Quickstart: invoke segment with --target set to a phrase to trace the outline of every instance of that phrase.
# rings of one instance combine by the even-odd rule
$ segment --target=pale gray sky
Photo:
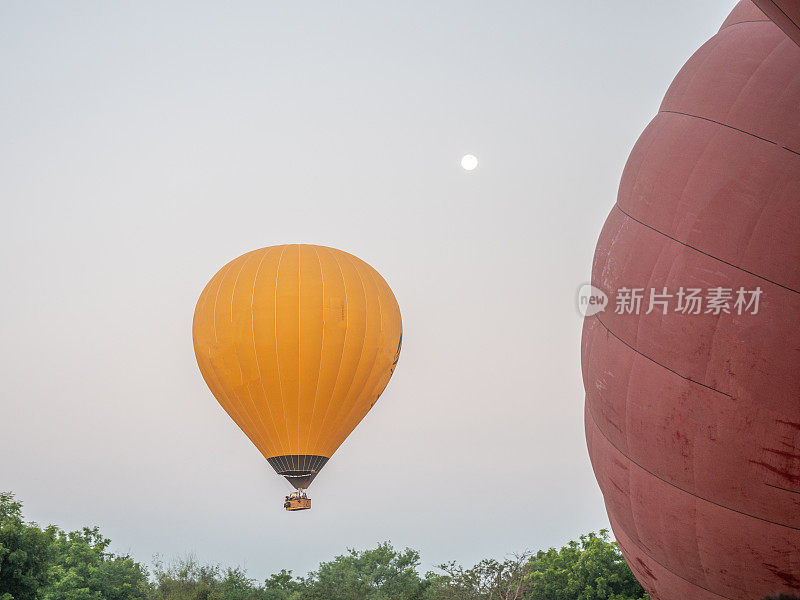
[[[466,563],[523,549],[553,546],[608,524],[583,441],[578,318],[572,296],[588,277],[595,240],[612,203],[627,154],[680,66],[717,29],[734,3],[730,1],[408,2],[3,2],[0,7],[0,197],[2,203],[0,345],[0,488],[16,492],[30,518],[71,528],[93,523],[138,560],[193,551],[203,560],[245,565],[256,578],[284,567],[302,573],[352,546],[362,548],[386,539],[421,550],[426,567],[452,558]],[[340,449],[311,487],[312,512],[284,513],[281,498],[289,489],[212,398],[196,367],[191,340],[192,309],[205,283],[223,264],[248,250],[291,241],[329,245],[354,253],[382,273],[400,302],[405,341],[398,368],[382,400]],[[481,165],[468,174],[458,164],[463,153],[477,154]]]

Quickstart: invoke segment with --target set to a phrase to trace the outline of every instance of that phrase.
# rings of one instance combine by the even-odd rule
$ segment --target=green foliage
[[[420,600],[424,598],[428,582],[421,578],[417,570],[420,560],[419,552],[407,548],[402,552],[396,551],[388,541],[372,550],[358,551],[350,549],[347,554],[336,557],[333,561],[321,564],[318,570],[309,574],[308,578],[303,581],[303,591],[301,597],[305,600]]]
[[[191,555],[177,560],[169,565],[165,565],[160,559],[156,560],[153,576],[154,580],[152,590],[148,600],[298,600],[302,598],[298,595],[301,585],[299,580],[294,579],[291,572],[283,570],[271,576],[263,585],[259,585],[240,568],[223,569],[215,565],[202,565]]]
[[[524,575],[530,554],[524,553],[512,557],[501,562],[493,559],[484,559],[468,570],[454,562],[445,563],[437,568],[445,573],[441,576],[429,572],[428,577],[432,585],[429,598],[439,600],[482,600],[486,599],[515,600],[524,598],[527,588]]]
[[[610,541],[606,529],[597,534],[590,533],[558,550],[552,548],[532,555],[528,553],[516,555],[503,561],[486,558],[469,570],[452,562],[439,566],[442,575],[428,574],[431,585],[430,600],[645,600],[649,598],[633,575],[623,558],[616,543]]]
[[[221,571],[219,567],[199,564],[194,556],[190,555],[166,566],[159,558],[155,559],[154,574],[154,587],[151,599],[156,600],[218,600],[221,596],[219,589]]]
[[[21,503],[15,501],[12,494],[0,491],[0,600],[38,600],[42,597],[43,589],[49,581],[49,571],[55,556],[53,542],[55,535],[54,527],[43,530],[32,523],[23,522],[21,511]]]
[[[538,552],[527,565],[526,581],[529,586],[530,597],[540,600],[650,600],[626,564],[616,543],[609,541],[608,530],[601,530],[599,535],[592,533],[580,536],[580,541],[573,541],[559,550],[552,549]]]
[[[106,551],[111,541],[103,537],[96,527],[68,533],[59,530],[55,541],[56,559],[51,571],[52,581],[44,596],[44,600],[136,600],[146,598],[148,584],[146,571],[128,556],[117,556]]]
[[[192,555],[166,564],[157,558],[151,575],[128,555],[116,555],[108,551],[110,541],[95,527],[67,533],[51,525],[44,529],[23,520],[20,503],[9,493],[0,493],[0,600],[649,600],[606,531],[584,535],[562,548],[516,555],[504,560],[484,559],[469,569],[452,562],[441,565],[438,572],[419,575],[420,554],[413,549],[396,550],[388,541],[365,551],[351,550],[323,564],[303,578],[296,578],[291,571],[282,570],[269,576],[262,584],[249,577],[243,569],[200,564]]]
[[[265,597],[255,586],[255,581],[249,578],[243,568],[227,568],[220,582],[220,586],[221,597],[225,600],[248,600]]]
[[[20,503],[15,501],[11,493],[0,493],[0,600],[142,600],[146,598],[149,587],[146,570],[128,556],[117,556],[106,551],[110,541],[104,538],[96,528],[67,533],[53,526],[41,529],[34,523],[23,523]]]
[[[264,587],[266,600],[291,600],[303,597],[299,594],[302,588],[302,582],[294,578],[291,570],[282,569],[279,573],[271,575],[265,582]]]

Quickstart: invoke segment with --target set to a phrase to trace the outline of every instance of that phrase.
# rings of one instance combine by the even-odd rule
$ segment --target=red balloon
[[[669,88],[658,113],[637,141],[624,170],[617,202],[603,227],[594,258],[591,283],[610,295],[607,310],[585,319],[582,342],[586,437],[591,460],[616,537],[629,565],[655,600],[753,600],[782,593],[800,596],[800,47],[749,1],[739,3],[717,33],[688,60]],[[677,311],[680,290],[700,289],[705,303],[699,315]],[[640,312],[617,314],[621,288],[644,289]],[[738,291],[761,291],[756,313],[733,305]],[[732,291],[727,310],[707,311],[715,288]],[[667,294],[666,307],[656,303],[648,315],[650,293]]]
[[[800,46],[800,0],[755,0],[755,4],[796,43]]]

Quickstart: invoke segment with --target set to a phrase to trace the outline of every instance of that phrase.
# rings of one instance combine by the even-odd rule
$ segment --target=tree
[[[265,600],[291,600],[301,598],[300,591],[303,586],[302,582],[294,578],[291,570],[282,569],[279,573],[273,574],[264,582],[264,592]]]
[[[170,565],[166,565],[157,557],[154,562],[154,590],[152,596],[152,600],[219,600],[219,595],[217,589],[221,569],[217,566],[200,564],[192,554],[185,557],[180,558]]]
[[[43,591],[50,578],[49,572],[55,553],[53,543],[56,532],[52,527],[42,530],[34,523],[24,523],[21,512],[22,504],[14,500],[13,494],[6,492],[0,492],[0,600],[38,600],[42,598]]]
[[[408,548],[402,552],[396,551],[388,541],[372,550],[358,551],[350,549],[347,554],[336,557],[333,561],[321,564],[318,570],[309,574],[308,578],[302,581],[303,589],[301,596],[304,600],[423,600],[428,582],[420,577],[417,570],[420,560],[419,552]]]
[[[98,528],[84,527],[81,531],[68,532],[58,531],[54,544],[56,552],[51,572],[51,581],[44,595],[44,600],[137,600],[146,598],[148,587],[147,574],[143,567],[128,556],[117,556],[106,551],[111,541],[102,536]]]
[[[601,530],[599,534],[591,533],[580,536],[580,541],[572,541],[566,546],[558,550],[552,548],[546,551],[539,551],[526,566],[530,597],[539,600],[650,600],[627,565],[616,543],[609,541],[608,530]]]
[[[388,541],[364,552],[351,549],[303,577],[297,577],[284,569],[271,575],[260,585],[242,569],[201,564],[191,555],[166,565],[156,557],[151,579],[146,569],[129,556],[110,553],[110,541],[95,527],[67,533],[52,525],[45,529],[23,521],[21,504],[9,493],[0,493],[0,600],[649,600],[606,531],[584,535],[560,549],[518,554],[504,560],[485,559],[468,569],[453,562],[440,565],[440,572],[419,576],[420,554],[413,549],[395,550]],[[785,596],[763,600],[800,600]]]
[[[256,585],[255,581],[248,576],[245,570],[237,567],[224,569],[216,565],[202,565],[191,554],[168,565],[156,557],[154,572],[154,584],[148,600],[288,600],[291,596],[273,595],[263,587]]]
[[[526,590],[525,571],[531,553],[521,553],[513,556],[501,562],[493,559],[484,559],[468,570],[452,561],[438,566],[444,575],[429,573],[428,577],[432,584],[430,595],[430,599],[455,600],[518,600],[524,598]]]

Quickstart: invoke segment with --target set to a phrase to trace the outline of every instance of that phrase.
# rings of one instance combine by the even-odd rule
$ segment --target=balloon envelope
[[[800,45],[800,0],[755,0],[755,4],[798,45]]]
[[[800,195],[800,48],[749,1],[737,5],[718,33],[692,56],[670,86],[659,112],[637,141],[623,173],[618,199],[603,228],[594,257],[592,284],[612,295],[624,288],[675,294],[682,289],[762,290],[758,310],[739,314],[731,303],[725,311],[686,314],[678,311],[675,297],[666,312],[659,306],[648,313],[647,296],[639,312],[618,314],[612,299],[609,310],[585,319],[582,344],[586,437],[593,466],[617,540],[634,573],[655,600],[750,600],[800,592]]]
[[[268,247],[245,254],[225,265],[208,283],[197,302],[193,324],[194,348],[200,371],[216,399],[278,473],[285,476],[296,488],[305,488],[379,398],[393,372],[399,356],[402,333],[400,311],[394,295],[382,277],[368,264],[348,253],[328,247],[300,244]]]

